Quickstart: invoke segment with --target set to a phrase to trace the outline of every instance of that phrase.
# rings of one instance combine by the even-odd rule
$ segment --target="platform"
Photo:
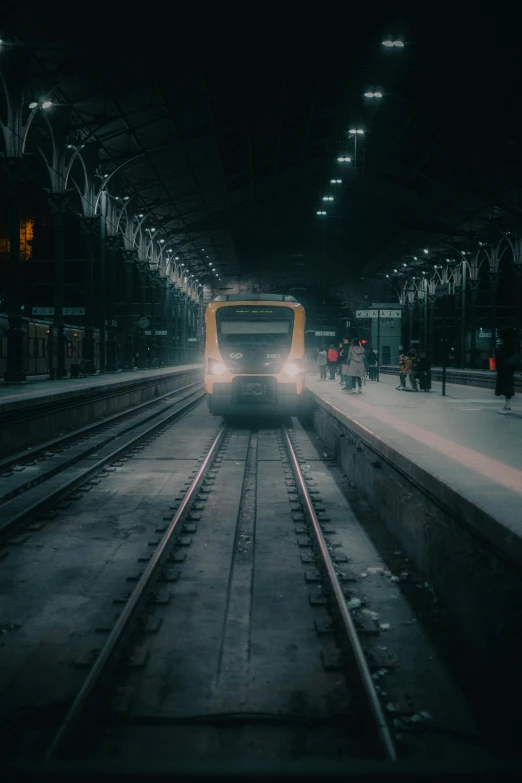
[[[496,383],[496,371],[448,367],[446,370],[446,382],[460,385],[481,387],[494,390]],[[388,374],[398,376],[399,372],[398,365],[382,365],[380,369],[381,375]],[[432,366],[431,373],[432,380],[438,381],[442,381],[443,369],[439,366]],[[518,372],[514,376],[515,392],[522,395],[522,373]]]
[[[116,413],[201,379],[203,364],[190,364],[152,370],[134,371],[96,375],[85,378],[32,382],[19,386],[0,384],[0,456],[7,456],[97,420],[104,416]]]
[[[164,377],[196,369],[203,366],[199,364],[190,364],[152,370],[142,370],[100,374],[76,379],[68,378],[60,380],[45,380],[38,376],[34,376],[27,384],[19,385],[0,383],[0,414],[22,407],[29,407],[57,400],[94,394],[98,391],[106,392],[121,386],[130,385],[138,386],[151,379],[162,380]]]
[[[395,390],[399,378],[382,374],[379,382],[367,382],[362,394],[355,395],[341,390],[339,379],[322,381],[316,376],[307,378],[307,385],[318,401],[327,406],[330,413],[349,424],[386,454],[390,459],[432,492],[441,493],[446,486],[457,494],[446,499],[454,506],[458,498],[482,509],[491,523],[481,529],[495,546],[522,565],[522,397],[515,396],[511,402],[512,414],[504,416],[497,414],[504,402],[487,389],[447,384],[445,397],[441,397],[441,384],[434,381],[431,393]]]
[[[522,651],[522,630],[519,620],[522,583],[522,401],[518,396],[512,399],[513,415],[501,416],[497,412],[503,404],[491,390],[447,384],[445,397],[441,397],[441,384],[435,382],[431,393],[396,391],[397,377],[382,375],[380,382],[367,382],[361,395],[342,391],[337,379],[322,381],[315,375],[307,379],[308,393],[313,396],[313,424],[326,449],[332,452],[358,496],[376,512],[402,551],[424,577],[426,584],[451,618],[460,650],[486,688],[492,688],[486,700],[494,710],[500,692],[517,679]],[[498,678],[505,679],[505,685],[498,685]]]

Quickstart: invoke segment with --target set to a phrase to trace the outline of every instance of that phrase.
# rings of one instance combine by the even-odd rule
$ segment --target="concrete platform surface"
[[[522,564],[522,398],[512,398],[512,415],[501,416],[497,412],[504,404],[491,390],[447,384],[447,396],[441,397],[441,383],[434,382],[431,393],[397,391],[397,377],[382,375],[380,382],[367,382],[361,395],[342,391],[337,376],[335,381],[321,380],[315,375],[307,378],[307,387],[328,412],[344,423],[397,467],[432,493],[442,496],[456,510],[465,515],[468,504],[480,508],[480,535],[487,537],[494,546],[518,564]]]
[[[98,374],[84,378],[34,382],[27,383],[19,386],[10,384],[0,383],[0,413],[20,407],[27,407],[77,395],[93,394],[98,390],[106,392],[121,385],[130,384],[140,385],[148,380],[156,379],[161,380],[166,376],[172,375],[200,368],[203,364],[188,364],[152,370],[142,370],[114,373]]]

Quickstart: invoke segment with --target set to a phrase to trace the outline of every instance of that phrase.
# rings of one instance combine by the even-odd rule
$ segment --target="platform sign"
[[[63,307],[63,315],[85,315],[85,308],[83,307]]]
[[[453,294],[454,292],[454,283],[448,282],[437,285],[435,289],[435,293],[436,297],[440,297]]]
[[[356,310],[356,318],[378,318],[378,317],[390,319],[397,318],[401,318],[401,310],[370,309],[368,310]]]
[[[335,338],[336,332],[334,331],[315,331],[315,336],[334,336]]]
[[[189,341],[187,342],[197,342],[197,339],[199,338],[190,337],[186,339]]]
[[[167,330],[156,330],[156,335],[163,336],[167,336]]]
[[[55,313],[55,308],[53,307],[32,307],[32,314],[35,315],[54,315]]]

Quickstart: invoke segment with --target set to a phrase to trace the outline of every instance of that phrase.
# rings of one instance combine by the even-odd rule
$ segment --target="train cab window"
[[[41,356],[45,358],[46,356],[46,340],[45,338],[41,338],[40,340]]]
[[[68,358],[72,358],[73,356],[73,346],[72,341],[67,341],[67,356]]]
[[[288,307],[278,307],[261,304],[257,306],[226,306],[219,309],[216,314],[218,345],[228,367],[234,371],[264,373],[279,372],[291,349],[294,321],[294,311]]]
[[[77,358],[80,359],[82,358],[82,341],[78,341],[77,344]]]

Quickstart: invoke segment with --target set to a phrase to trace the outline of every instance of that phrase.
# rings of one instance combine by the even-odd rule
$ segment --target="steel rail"
[[[70,441],[87,436],[105,426],[109,426],[126,417],[136,414],[157,402],[186,390],[203,382],[196,381],[147,401],[94,422],[32,447],[6,457],[0,460],[0,473],[28,459],[32,461],[49,449],[64,446]],[[96,399],[103,399],[103,395]]]
[[[346,603],[342,588],[340,584],[318,519],[292,444],[286,426],[282,424],[282,430],[286,446],[305,506],[309,518],[312,524],[313,529],[341,619],[344,630],[349,641],[362,687],[366,696],[379,743],[384,756],[389,761],[397,761],[397,754],[393,740],[361,646],[358,634]]]
[[[179,507],[168,526],[148,565],[139,580],[79,692],[64,719],[44,758],[45,763],[51,761],[71,738],[89,709],[93,695],[114,658],[119,645],[129,628],[139,609],[141,601],[146,594],[168,546],[179,523],[192,503],[202,481],[219,448],[227,428],[226,424],[221,424],[215,439]]]
[[[196,397],[167,415],[156,422],[149,428],[84,470],[80,475],[74,477],[10,519],[0,523],[0,542],[5,534],[7,534],[34,514],[41,511],[47,506],[55,502],[63,495],[85,482],[88,477],[96,473],[106,464],[132,448],[136,444],[145,439],[172,419],[177,418],[205,397],[205,393],[203,392]],[[0,514],[8,504],[0,505]],[[75,462],[64,466],[64,470],[77,463]]]

